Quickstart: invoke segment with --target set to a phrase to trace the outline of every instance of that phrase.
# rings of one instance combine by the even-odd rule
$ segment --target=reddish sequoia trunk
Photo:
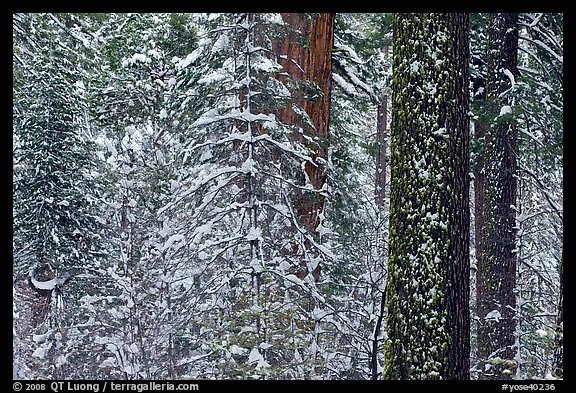
[[[286,107],[278,111],[278,118],[286,124],[301,128],[302,132],[295,132],[295,139],[310,149],[314,164],[306,162],[304,168],[305,175],[315,190],[321,190],[326,182],[325,163],[327,159],[329,116],[330,118],[330,98],[333,38],[335,13],[322,13],[309,18],[306,14],[282,13],[282,17],[291,29],[281,41],[273,43],[278,62],[283,68],[282,72],[288,74],[290,78],[283,76],[278,77],[288,86],[292,93],[292,99]],[[300,223],[314,238],[318,238],[317,228],[320,223],[320,216],[324,206],[324,196],[317,192],[301,192],[295,199],[294,204]],[[293,110],[293,103],[302,108],[309,117],[309,122]],[[320,277],[320,266],[318,265],[312,273],[317,283]],[[309,273],[303,262],[303,270],[298,274],[302,279]]]

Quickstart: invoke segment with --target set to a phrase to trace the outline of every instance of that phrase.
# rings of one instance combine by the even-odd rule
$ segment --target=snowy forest
[[[563,379],[563,13],[21,13],[12,15],[13,56],[13,379],[128,380],[240,379],[361,380],[510,380]]]

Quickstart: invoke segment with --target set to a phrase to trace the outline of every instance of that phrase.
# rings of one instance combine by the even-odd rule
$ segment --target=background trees
[[[489,267],[483,272],[479,270],[476,283],[480,335],[492,334],[480,326],[504,322],[499,318],[489,318],[489,323],[483,320],[489,311],[500,310],[493,302],[493,309],[481,311],[483,301],[488,303],[507,292],[507,302],[518,302],[516,308],[509,304],[506,312],[513,313],[518,325],[514,329],[512,319],[508,323],[508,365],[517,377],[551,374],[555,345],[546,332],[555,330],[557,312],[553,311],[561,300],[557,276],[562,260],[561,236],[556,229],[545,230],[548,225],[556,226],[561,221],[562,209],[557,205],[544,209],[542,204],[536,202],[534,169],[540,172],[561,199],[562,189],[561,179],[555,169],[563,155],[555,141],[562,128],[557,117],[548,111],[562,110],[562,102],[551,99],[563,89],[556,72],[546,83],[534,82],[536,75],[552,75],[549,70],[554,69],[561,73],[562,67],[560,36],[544,22],[557,19],[558,15],[548,14],[519,14],[517,27],[519,37],[518,48],[500,46],[488,52],[487,39],[501,38],[514,27],[494,24],[495,18],[511,19],[503,15],[480,15],[475,18],[472,41],[474,86],[472,110],[474,114],[475,140],[472,146],[472,165],[474,169],[476,254],[475,259],[479,269],[487,265],[482,252],[489,246],[481,243],[490,235],[497,239],[507,239],[505,248],[493,247],[492,253],[508,249],[508,261],[518,258],[516,265],[499,261],[499,266],[509,266],[506,275],[499,274],[493,279],[488,278]],[[499,213],[492,212],[490,217],[506,220],[507,224],[500,224],[492,231],[482,234],[485,211],[496,206],[483,200],[486,194],[492,192],[492,197],[501,195],[503,188],[512,191],[516,186],[517,196],[501,204]],[[529,37],[531,26],[547,31],[544,45],[549,51],[540,61],[535,53],[539,51]],[[488,146],[488,142],[497,140],[495,129],[513,127],[513,132],[500,132],[500,138],[507,138],[507,142],[499,148]],[[544,170],[538,157],[546,155],[549,147],[556,152],[553,166]],[[495,352],[496,348],[478,342],[480,352],[491,354],[500,368],[504,362]],[[502,158],[498,154],[507,150],[510,163],[502,164],[500,171],[489,167]],[[533,289],[542,280],[547,280],[548,286],[556,295]],[[486,190],[485,177],[502,179],[498,185],[492,180],[492,191]],[[554,67],[540,74],[535,70],[543,65],[542,61],[550,62]],[[539,372],[533,368],[535,356],[545,360]],[[546,105],[537,110],[534,106],[538,100],[545,102],[551,100],[558,104]],[[507,60],[512,71],[498,63],[498,58]],[[489,283],[494,292],[486,297],[485,283]],[[488,93],[486,82],[491,78],[492,94]],[[478,368],[491,374],[490,368],[477,364]],[[506,234],[495,235],[505,226],[509,228]],[[500,50],[500,54],[488,61],[488,53],[496,54]],[[549,240],[549,235],[557,239],[553,244]],[[533,226],[534,220],[538,222],[539,230]],[[549,140],[549,146],[545,147],[544,140]],[[517,55],[517,66],[512,63]],[[551,90],[549,83],[558,87]],[[500,285],[506,286],[507,290],[501,290]],[[499,84],[501,90],[493,90]],[[492,343],[496,340],[483,338]],[[511,235],[518,230],[516,238]],[[541,350],[533,351],[537,345]]]

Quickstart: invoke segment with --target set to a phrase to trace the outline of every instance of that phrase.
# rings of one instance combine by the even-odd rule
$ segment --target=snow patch
[[[356,96],[357,92],[354,86],[346,81],[339,75],[333,72],[332,77],[333,81],[348,95],[352,96]]]
[[[60,277],[56,276],[56,277],[50,280],[46,281],[40,281],[36,280],[34,276],[32,270],[30,273],[30,280],[36,289],[45,290],[52,290],[59,286],[63,285],[67,280],[71,276],[67,275]]]
[[[184,237],[184,236],[179,234],[175,234],[175,235],[170,236],[163,246],[162,251],[164,251],[169,248],[176,242],[178,242],[185,238]]]
[[[285,23],[280,13],[268,13],[263,15],[265,16],[265,17],[268,22],[272,24],[284,25]]]
[[[47,348],[39,347],[41,348],[37,348],[32,354],[32,356],[38,358],[43,359],[48,351],[48,349]]]
[[[270,364],[265,360],[263,356],[259,351],[257,347],[254,347],[251,351],[249,355],[249,360],[248,358],[247,364],[251,364],[256,363],[256,369],[259,370],[263,368],[269,368]]]
[[[433,135],[441,137],[446,138],[448,137],[448,133],[446,128],[442,127],[435,131],[433,131]]]
[[[512,108],[510,106],[506,105],[503,105],[501,109],[499,115],[500,116],[509,115],[507,114],[512,114]]]
[[[211,49],[211,53],[215,53],[224,49],[228,47],[229,41],[227,34],[221,34],[216,41]]]
[[[250,232],[246,235],[246,239],[249,241],[258,240],[262,240],[262,232],[260,228],[251,228]]]
[[[187,67],[192,63],[196,61],[200,55],[201,51],[200,48],[198,48],[186,56],[186,58],[182,60],[179,60],[176,66],[178,69],[182,69]],[[174,80],[174,84],[176,82],[175,78]]]
[[[493,321],[497,322],[502,318],[501,313],[497,310],[492,310],[486,315],[485,320],[489,321]]]
[[[234,344],[230,347],[229,352],[235,355],[244,355],[248,350],[244,348],[238,346]]]
[[[508,77],[511,83],[512,87],[514,87],[515,83],[515,79],[513,73],[512,75],[511,71],[507,69],[503,69],[503,73]]]

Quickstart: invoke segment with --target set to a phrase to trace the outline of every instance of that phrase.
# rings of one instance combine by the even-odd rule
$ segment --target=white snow
[[[139,352],[139,350],[138,346],[134,343],[133,343],[129,346],[128,351],[134,354],[135,354]]]
[[[205,84],[209,85],[210,84],[214,84],[222,81],[226,79],[226,75],[220,72],[216,71],[209,74],[199,79],[197,83],[200,84]]]
[[[33,341],[37,343],[41,343],[46,341],[49,337],[50,336],[50,332],[46,332],[48,333],[40,334],[33,334]]]
[[[510,106],[506,105],[502,106],[500,111],[499,116],[503,116],[508,114],[512,114],[512,108]]]
[[[229,39],[227,34],[221,34],[216,41],[211,49],[211,53],[215,53],[224,49],[228,46],[229,42]]]
[[[185,59],[181,60],[176,60],[178,61],[177,66],[178,69],[182,69],[188,67],[189,65],[197,60],[201,53],[201,49],[200,47],[196,49],[192,52],[193,53],[188,54]],[[174,80],[175,84],[176,80]]]
[[[256,364],[256,369],[259,370],[263,368],[267,368],[271,365],[265,360],[263,356],[259,351],[257,347],[255,347],[251,350],[247,364],[257,363]]]
[[[334,48],[348,53],[349,58],[354,62],[358,64],[363,64],[365,63],[358,55],[354,49],[347,45],[339,42],[335,42],[334,44]]]
[[[234,344],[229,348],[230,353],[237,355],[241,355],[245,354],[248,350],[244,348],[240,347],[235,344]]]
[[[513,74],[507,69],[503,69],[503,73],[508,77],[511,83],[512,87],[515,85],[515,79]]]
[[[39,347],[32,353],[32,356],[35,357],[42,359],[43,359],[48,351],[48,349],[47,348]]]
[[[271,72],[271,73],[280,71],[282,67],[276,62],[266,57],[261,57],[258,61],[253,64],[253,68],[260,71],[265,72]]]
[[[316,228],[317,233],[319,234],[321,238],[325,235],[333,233],[331,229],[323,225],[323,222],[320,222],[318,226]]]
[[[272,347],[274,345],[267,343],[261,343],[259,346],[260,349],[266,350]]]
[[[312,312],[312,316],[315,320],[319,320],[326,316],[327,314],[327,312],[317,307],[316,306]]]
[[[193,232],[196,234],[209,234],[212,230],[212,223],[207,223],[205,224],[200,226]]]
[[[485,319],[488,321],[493,321],[498,322],[502,317],[501,318],[501,313],[497,310],[492,310],[486,315]]]
[[[126,67],[127,66],[135,64],[139,62],[146,64],[150,63],[151,59],[147,56],[144,54],[138,53],[134,53],[131,58],[122,60],[122,66]]]
[[[30,279],[35,288],[42,290],[52,290],[58,286],[62,285],[63,284],[67,281],[68,277],[69,276],[59,277],[57,276],[47,281],[40,281],[36,280],[31,271],[30,273]]]
[[[170,236],[162,248],[162,251],[164,251],[169,248],[176,242],[178,242],[185,238],[184,237],[184,236],[180,234],[177,234]]]
[[[241,169],[244,173],[248,174],[252,173],[253,174],[258,172],[258,171],[255,166],[256,166],[256,163],[252,158],[248,157],[245,162],[242,164]]]
[[[259,273],[263,271],[263,267],[261,261],[256,258],[254,258],[250,263],[250,267],[252,268],[255,273]]]
[[[433,135],[434,135],[446,138],[448,137],[447,129],[443,127],[442,127],[435,131],[433,131]]]
[[[181,183],[178,181],[174,180],[171,180],[169,181],[170,185],[170,192],[173,193],[181,187]]]
[[[246,234],[246,239],[250,241],[257,240],[261,240],[262,238],[262,232],[260,228],[251,228],[251,229],[247,235]]]
[[[351,96],[356,96],[357,92],[354,86],[343,79],[341,76],[334,72],[333,74],[332,72],[332,78],[335,83],[347,94]]]
[[[280,13],[266,13],[264,15],[267,21],[272,24],[284,25],[285,24]]]
[[[160,59],[161,58],[161,54],[157,49],[151,48],[153,49],[149,49],[147,53],[148,55],[156,59]]]

